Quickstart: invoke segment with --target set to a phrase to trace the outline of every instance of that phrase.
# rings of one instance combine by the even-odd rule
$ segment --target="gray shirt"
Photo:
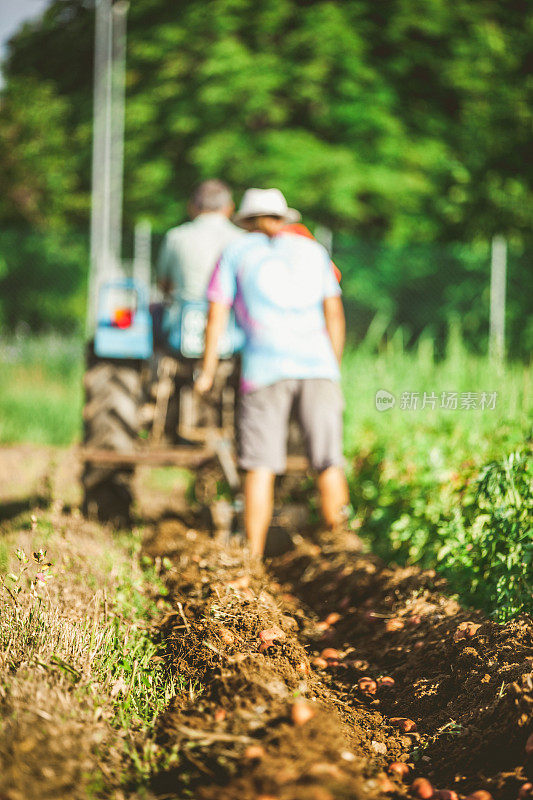
[[[231,223],[226,216],[218,212],[208,212],[201,214],[192,221],[171,229],[166,235],[160,252],[157,267],[158,278],[171,284],[173,297],[180,302],[205,300],[209,279],[220,256],[225,247],[245,233]]]

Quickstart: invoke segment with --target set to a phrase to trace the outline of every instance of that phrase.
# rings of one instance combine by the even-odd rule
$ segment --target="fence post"
[[[91,227],[91,248],[88,295],[87,334],[92,335],[95,326],[97,297],[100,283],[120,271],[122,208],[124,109],[125,55],[126,19],[129,4],[124,0],[95,0],[95,44],[94,67],[93,128]]]
[[[505,238],[501,235],[495,235],[492,241],[491,265],[490,300],[490,320],[489,353],[490,358],[500,361],[505,357],[505,315],[506,293],[507,247]]]
[[[324,246],[331,256],[333,244],[333,233],[331,229],[325,226],[317,225],[315,228],[315,236],[318,242]]]
[[[147,287],[150,288],[151,272],[151,223],[147,220],[140,220],[135,224],[134,243],[134,249],[133,272],[134,279],[142,283]]]

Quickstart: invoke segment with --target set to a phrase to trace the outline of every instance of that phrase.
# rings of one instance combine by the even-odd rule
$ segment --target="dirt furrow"
[[[406,793],[406,787],[418,775],[428,776],[436,787],[464,794],[485,788],[498,798],[514,800],[532,772],[524,748],[531,726],[533,700],[532,623],[527,618],[501,627],[466,612],[446,596],[431,572],[383,568],[376,559],[348,550],[347,541],[323,542],[319,545],[299,540],[296,549],[269,562],[269,571],[248,569],[241,551],[224,548],[194,528],[194,521],[165,520],[158,526],[146,552],[166,556],[173,562],[167,578],[174,609],[161,628],[175,672],[187,679],[187,686],[159,721],[159,738],[167,747],[179,749],[180,765],[159,776],[155,792],[202,798],[277,798],[281,800],[327,800]],[[404,781],[387,770],[394,761],[406,765]]]
[[[176,792],[200,798],[242,798],[275,797],[281,800],[327,800],[352,797],[374,797],[388,791],[401,790],[384,774],[384,764],[403,756],[399,733],[383,725],[379,712],[344,700],[345,691],[328,686],[322,675],[311,666],[307,648],[301,643],[301,633],[309,624],[309,613],[289,596],[283,597],[263,569],[249,571],[240,550],[225,550],[210,539],[181,523],[166,521],[146,548],[151,555],[164,553],[174,564],[167,576],[174,609],[161,628],[176,673],[187,678],[187,689],[177,697],[160,721],[160,740],[169,748],[178,746],[181,757],[178,767],[160,776],[154,789],[160,793]]]
[[[364,676],[379,681],[379,676],[386,675],[390,686],[377,697],[366,691],[355,692],[401,727],[409,727],[409,721],[417,725],[403,741],[418,774],[429,777],[435,784],[463,794],[484,789],[499,797],[514,800],[533,775],[533,757],[526,752],[526,743],[533,729],[533,621],[526,615],[502,626],[488,620],[479,612],[466,610],[445,593],[446,585],[430,571],[386,567],[368,556],[349,554],[340,542],[329,542],[320,547],[303,543],[299,548],[271,562],[270,569],[284,585],[317,613],[321,621],[310,633],[310,641],[317,653],[326,645],[344,655],[326,667],[333,685],[350,689]]]

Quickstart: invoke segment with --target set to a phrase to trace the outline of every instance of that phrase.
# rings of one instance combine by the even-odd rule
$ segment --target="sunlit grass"
[[[407,463],[411,461],[441,470],[446,467],[457,468],[465,458],[481,464],[488,458],[499,456],[522,439],[533,420],[532,411],[531,372],[522,362],[496,366],[487,358],[470,353],[463,345],[458,329],[452,329],[446,357],[440,360],[434,358],[432,340],[422,338],[416,350],[404,351],[400,332],[384,347],[377,350],[370,334],[361,346],[347,351],[343,363],[343,383],[345,398],[345,450],[349,458],[371,448],[384,448],[387,459],[400,459]],[[386,390],[396,397],[394,407],[380,412],[376,407],[376,392]],[[442,393],[457,392],[458,409],[440,408]],[[418,393],[416,409],[401,408],[401,401],[403,392]],[[489,393],[497,392],[495,409],[479,407],[482,392]],[[478,408],[461,409],[461,395],[472,392],[476,397]],[[435,408],[422,408],[424,393],[436,396]]]
[[[155,742],[155,723],[158,716],[181,687],[180,679],[167,668],[158,645],[152,634],[152,626],[161,613],[165,589],[150,558],[139,559],[140,531],[109,538],[107,531],[78,524],[76,533],[66,542],[62,526],[67,521],[60,517],[51,520],[45,513],[30,524],[24,523],[4,537],[0,554],[0,691],[20,698],[18,712],[27,711],[24,699],[38,693],[45,717],[54,729],[59,727],[63,713],[84,723],[90,737],[98,724],[103,743],[122,749],[122,755],[112,768],[121,770],[113,779],[115,785],[129,779],[141,786],[158,767],[167,766],[172,754],[164,751]],[[60,710],[55,708],[58,696],[62,698]],[[36,554],[45,542],[47,548]]]
[[[82,395],[83,347],[81,340],[72,338],[62,339],[56,336],[0,338],[0,443],[10,443],[31,442],[36,444],[69,445],[79,436],[81,421]]]

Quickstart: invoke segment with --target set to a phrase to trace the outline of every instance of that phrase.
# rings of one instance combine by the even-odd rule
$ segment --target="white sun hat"
[[[288,207],[285,197],[280,190],[274,188],[266,189],[251,188],[244,193],[239,210],[234,216],[234,223],[239,224],[252,217],[261,216],[274,216],[282,218],[288,223],[297,222],[301,217],[300,213],[296,210]]]

